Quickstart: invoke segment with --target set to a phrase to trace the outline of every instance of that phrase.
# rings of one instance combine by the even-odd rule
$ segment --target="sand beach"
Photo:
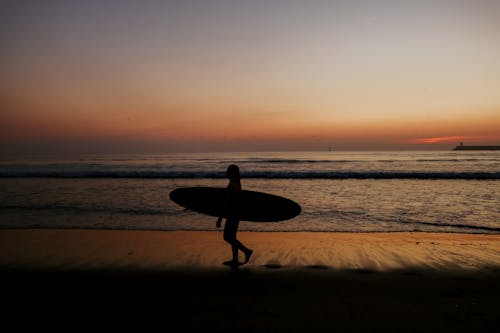
[[[500,297],[500,235],[404,232],[390,233],[262,232],[239,232],[240,240],[255,251],[251,261],[236,271],[221,264],[230,257],[230,248],[222,239],[222,233],[215,231],[139,231],[42,229],[16,230],[0,230],[0,265],[7,321],[19,328],[68,328],[71,324],[75,329],[104,328],[164,329],[168,331],[253,332],[386,331],[445,331],[480,330],[498,324],[498,301]]]

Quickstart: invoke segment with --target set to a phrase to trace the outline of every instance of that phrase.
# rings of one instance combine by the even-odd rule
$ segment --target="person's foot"
[[[237,261],[233,260],[228,260],[230,261],[225,261],[223,264],[227,266],[233,267],[237,267],[237,266],[241,265],[241,263]]]
[[[242,263],[245,264],[249,261],[252,254],[253,254],[253,250],[249,250],[245,252],[245,261]]]

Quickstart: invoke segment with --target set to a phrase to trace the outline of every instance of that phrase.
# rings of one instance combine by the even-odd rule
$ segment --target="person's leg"
[[[248,262],[253,252],[252,250],[244,246],[240,241],[236,240],[236,241],[238,244],[239,249],[245,254],[245,259],[243,263],[244,264]]]
[[[232,259],[234,262],[238,262],[238,247],[235,243],[234,240],[232,244],[231,243],[232,251]]]
[[[232,244],[233,254],[233,258],[238,258],[238,250],[241,250],[245,255],[245,259],[243,263],[244,264],[248,262],[253,252],[252,250],[243,245],[240,241],[235,238]]]
[[[242,244],[237,238],[237,233],[239,222],[239,220],[230,218],[226,220],[224,232],[224,240],[230,244],[232,248],[232,254],[234,262],[238,262],[238,250],[240,250],[244,253],[245,257],[243,264],[247,263],[252,255],[253,251]]]
[[[238,262],[238,244],[236,243],[240,243],[236,240],[236,233],[238,224],[238,220],[237,220],[229,218],[226,221],[224,231],[224,240],[231,245],[232,251],[233,262]]]
[[[234,247],[236,247],[237,248],[236,253],[236,259],[237,257],[237,251],[238,249],[242,251],[245,255],[245,259],[243,263],[244,264],[248,262],[253,252],[253,251],[248,248],[245,246],[238,240],[236,235],[239,223],[239,221],[238,219],[235,223],[233,249],[233,257],[234,255]]]

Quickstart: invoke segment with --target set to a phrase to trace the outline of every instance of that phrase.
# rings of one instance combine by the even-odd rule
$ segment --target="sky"
[[[46,1],[3,0],[0,4],[0,153],[120,152],[320,150],[334,149],[346,150],[450,149],[461,141],[467,144],[500,144],[500,1],[471,0],[411,1],[300,1],[292,0],[242,1],[234,0],[132,1],[124,0]]]

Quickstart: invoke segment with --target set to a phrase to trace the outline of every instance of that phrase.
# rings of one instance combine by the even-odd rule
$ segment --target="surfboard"
[[[187,209],[195,212],[217,217],[227,218],[229,215],[237,217],[241,220],[255,222],[275,222],[287,220],[295,217],[301,213],[301,209],[300,205],[290,199],[268,193],[246,190],[232,192],[230,200],[230,207],[224,211],[224,207],[226,200],[228,191],[224,188],[212,187],[187,187],[176,189],[170,192],[169,198],[179,205]]]

